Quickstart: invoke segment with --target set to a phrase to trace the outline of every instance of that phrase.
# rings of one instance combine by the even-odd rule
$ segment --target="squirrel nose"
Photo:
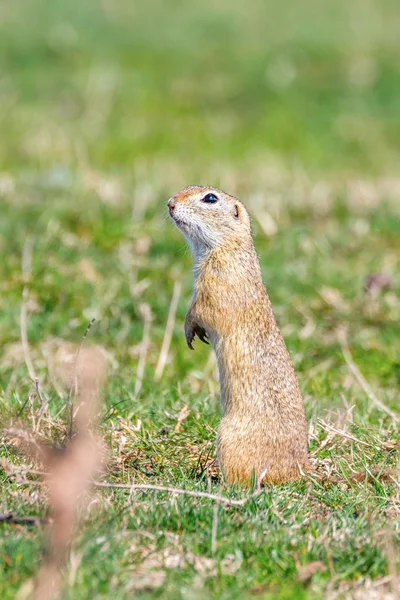
[[[168,207],[171,213],[175,209],[176,205],[176,202],[174,198],[170,198],[168,202]]]

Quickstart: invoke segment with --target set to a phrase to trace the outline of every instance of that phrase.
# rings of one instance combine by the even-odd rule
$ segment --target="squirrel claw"
[[[208,338],[206,331],[203,328],[196,324],[195,324],[189,329],[187,329],[186,334],[186,339],[188,347],[192,350],[194,350],[192,343],[196,335],[202,342],[208,345],[209,343],[206,338]]]
[[[195,335],[195,332],[192,330],[186,332],[186,337],[187,347],[188,345],[189,349],[194,350],[193,344],[192,343],[194,339]]]
[[[209,345],[208,337],[206,333],[205,332],[203,333],[204,330],[203,330],[197,333],[198,336],[201,341],[206,344]]]

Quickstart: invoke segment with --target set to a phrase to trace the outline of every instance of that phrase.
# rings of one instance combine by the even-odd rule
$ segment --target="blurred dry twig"
[[[107,369],[106,358],[100,348],[92,347],[81,354],[79,362],[75,361],[73,377],[76,378],[75,396],[77,401],[74,413],[77,433],[65,448],[55,448],[43,444],[26,428],[10,427],[5,433],[27,456],[43,464],[45,471],[41,476],[49,491],[52,516],[51,522],[48,527],[48,544],[45,561],[37,577],[34,595],[37,600],[45,600],[58,597],[62,586],[62,568],[68,555],[70,546],[79,521],[78,510],[84,503],[95,476],[100,470],[102,459],[101,443],[92,429],[99,411],[101,394],[106,378]]]

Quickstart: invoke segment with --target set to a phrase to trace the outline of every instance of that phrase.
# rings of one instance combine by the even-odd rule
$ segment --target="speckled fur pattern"
[[[226,480],[231,483],[248,483],[254,475],[257,479],[264,473],[263,483],[278,483],[299,478],[302,471],[309,471],[308,450],[308,430],[302,397],[289,354],[275,320],[270,301],[262,280],[259,262],[253,243],[249,216],[242,202],[220,190],[204,186],[190,186],[172,197],[168,203],[171,217],[188,240],[195,258],[195,278],[193,299],[185,321],[186,340],[191,349],[195,335],[203,341],[211,340],[217,357],[221,389],[222,418],[217,437],[217,455]],[[203,199],[209,193],[215,194],[217,201],[207,204]]]

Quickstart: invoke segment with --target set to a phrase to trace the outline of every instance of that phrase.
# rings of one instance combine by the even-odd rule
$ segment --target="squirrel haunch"
[[[277,325],[266,289],[263,283],[258,257],[254,247],[248,213],[240,201],[217,189],[204,186],[190,186],[172,197],[168,203],[170,215],[189,242],[195,258],[195,277],[193,298],[185,322],[186,339],[190,349],[196,335],[203,341],[210,340],[217,355],[221,390],[222,417],[217,438],[217,453],[221,468],[228,482],[249,482],[254,473],[257,479],[264,473],[263,482],[276,483],[299,478],[302,471],[309,471],[308,450],[308,430],[301,393],[288,351]]]

